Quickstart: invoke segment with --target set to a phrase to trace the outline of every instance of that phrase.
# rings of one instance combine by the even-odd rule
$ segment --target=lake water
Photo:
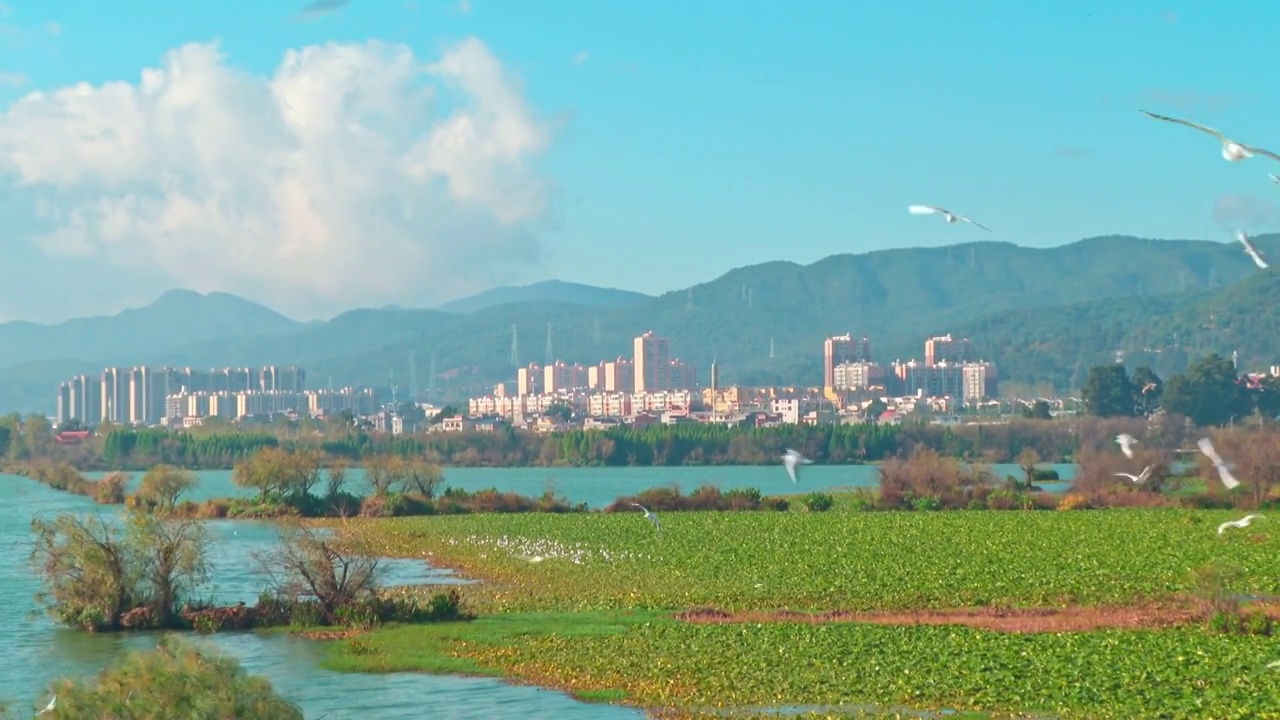
[[[299,704],[308,718],[391,720],[506,717],[607,720],[645,717],[641,712],[628,708],[580,703],[563,694],[531,687],[509,685],[493,679],[404,674],[372,675],[333,673],[319,668],[323,643],[281,636],[261,637],[248,632],[198,638],[239,660],[248,671],[268,677],[282,695]],[[31,518],[51,517],[60,512],[118,513],[121,509],[96,505],[89,499],[56,491],[26,478],[0,475],[0,648],[0,700],[19,708],[44,706],[46,684],[59,677],[92,675],[118,660],[125,651],[154,645],[155,634],[93,635],[58,628],[34,602],[41,585],[27,561],[32,547]],[[708,482],[724,490],[751,486],[767,495],[876,485],[874,466],[805,466],[799,484],[793,484],[779,466],[767,467],[589,468],[450,468],[445,471],[445,485],[470,490],[489,488],[534,495],[550,490],[572,501],[603,508],[618,496],[676,483],[687,493]],[[263,521],[211,521],[213,580],[203,593],[220,603],[253,602],[266,582],[256,568],[255,555],[271,546],[277,536],[274,526]],[[388,584],[446,584],[463,582],[446,570],[430,568],[424,561],[387,561]],[[231,483],[229,472],[199,472],[200,484],[187,496],[193,500],[248,494]],[[1021,475],[1015,466],[996,466],[999,475]],[[1072,478],[1072,466],[1054,466],[1065,480]],[[1066,483],[1055,483],[1045,489],[1061,490]],[[352,472],[353,483],[360,483],[359,474]]]

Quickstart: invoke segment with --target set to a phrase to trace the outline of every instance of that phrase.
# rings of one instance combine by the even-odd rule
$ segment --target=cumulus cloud
[[[1213,221],[1223,227],[1229,229],[1255,230],[1275,218],[1276,205],[1268,199],[1248,194],[1221,195],[1216,201],[1212,213]]]
[[[439,59],[426,64],[407,47],[379,42],[314,46],[288,52],[271,78],[257,77],[229,66],[216,44],[189,44],[168,53],[159,68],[144,70],[139,83],[84,84],[26,95],[0,116],[0,178],[35,198],[29,205],[46,227],[31,239],[46,255],[93,260],[130,271],[159,270],[185,288],[238,292],[306,317],[358,306],[419,302],[470,291],[540,256],[536,233],[546,221],[553,186],[532,167],[553,141],[553,126],[532,111],[520,88],[480,40],[466,39],[445,49]]]

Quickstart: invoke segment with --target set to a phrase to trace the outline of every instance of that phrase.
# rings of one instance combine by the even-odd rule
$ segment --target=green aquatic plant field
[[[471,515],[349,521],[355,536],[388,555],[423,558],[484,582],[467,588],[468,597],[482,612],[591,610],[645,608],[678,609],[710,604],[728,610],[854,610],[1124,603],[1188,592],[1193,570],[1215,563],[1234,563],[1245,573],[1238,591],[1280,595],[1280,531],[1260,520],[1248,529],[1217,535],[1217,523],[1238,517],[1238,512],[1170,509],[1130,509],[1076,512],[674,513],[662,514],[659,533],[637,513]],[[518,555],[546,558],[532,563]]]
[[[335,647],[326,665],[337,670],[374,672],[419,671],[502,675],[567,690],[587,700],[624,702],[645,707],[684,709],[683,717],[712,708],[812,705],[863,708],[826,716],[865,716],[867,707],[953,708],[1008,718],[1018,713],[1059,718],[1280,718],[1280,673],[1264,667],[1280,650],[1276,638],[1214,635],[1199,628],[1040,634],[997,633],[954,626],[896,627],[847,623],[817,624],[791,623],[698,625],[679,622],[653,612],[590,612],[563,614],[507,614],[461,624],[388,628]]]
[[[676,611],[711,605],[727,610],[899,610],[958,607],[1123,604],[1198,594],[1192,575],[1203,568],[1236,566],[1231,593],[1280,594],[1280,533],[1262,520],[1246,530],[1217,535],[1216,526],[1239,512],[1170,509],[1090,511],[834,512],[823,513],[685,512],[663,514],[660,533],[637,513],[469,515],[347,521],[354,539],[391,556],[419,557],[482,581],[464,589],[479,618],[473,622],[387,628],[333,645],[328,665],[336,670],[373,672],[412,671],[498,675],[572,692],[583,699],[663,709],[662,717],[707,717],[730,708],[741,718],[752,708],[827,707],[814,717],[912,716],[895,709],[953,709],[982,717],[1133,718],[1280,718],[1280,672],[1266,666],[1280,657],[1280,637],[1213,633],[1201,624],[1145,629],[1026,633],[997,632],[954,625],[881,625],[853,622],[731,622],[700,624],[675,619]]]

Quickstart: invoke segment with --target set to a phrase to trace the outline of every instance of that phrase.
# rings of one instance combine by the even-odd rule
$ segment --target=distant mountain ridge
[[[543,362],[549,323],[554,359],[591,363],[631,353],[631,338],[649,329],[671,338],[672,354],[704,367],[717,356],[723,381],[756,384],[819,383],[822,338],[846,332],[869,335],[878,362],[919,357],[926,336],[948,332],[972,337],[987,359],[1000,363],[1002,379],[1069,381],[1083,363],[1190,324],[1201,304],[1245,302],[1273,275],[1259,272],[1235,243],[1111,236],[1092,238],[1053,248],[1026,248],[1009,243],[989,242],[830,256],[808,265],[779,261],[737,268],[711,281],[656,296],[557,282],[488,291],[433,309],[356,309],[321,323],[299,323],[238,297],[177,293],[176,298],[215,297],[211,321],[198,308],[186,307],[178,318],[172,299],[130,312],[181,327],[171,333],[110,318],[93,318],[37,328],[74,327],[80,342],[68,336],[55,343],[10,339],[13,323],[0,326],[0,348],[26,343],[13,368],[0,369],[0,407],[51,412],[57,373],[73,366],[140,363],[203,366],[297,364],[307,369],[311,385],[365,385],[385,389],[392,374],[404,393],[412,354],[421,391],[430,385],[429,368],[434,361],[437,387],[455,394],[479,394],[514,375],[511,325],[518,326],[518,363]],[[1254,238],[1262,253],[1280,257],[1280,235]],[[1250,353],[1267,353],[1277,334],[1258,331]],[[50,378],[37,377],[41,366],[48,366]]]
[[[522,302],[563,302],[596,307],[629,307],[651,300],[652,296],[633,291],[595,286],[557,280],[549,280],[522,286],[500,286],[466,297],[453,300],[439,305],[434,309],[456,313],[469,313],[496,306]]]

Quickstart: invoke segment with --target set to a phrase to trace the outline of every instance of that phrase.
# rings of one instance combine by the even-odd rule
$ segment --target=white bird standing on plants
[[[1128,478],[1136,484],[1139,484],[1149,479],[1153,466],[1151,465],[1147,465],[1140,474],[1136,476],[1128,473],[1119,472],[1113,474],[1116,476],[1124,477]]]
[[[958,221],[966,222],[974,225],[986,231],[991,232],[989,228],[968,217],[957,214],[943,208],[932,206],[915,204],[908,207],[908,211],[912,214],[919,215],[937,214],[943,216],[947,223],[954,223]]]
[[[1217,453],[1210,439],[1206,437],[1200,439],[1197,443],[1199,449],[1211,462],[1216,470],[1223,485],[1229,490],[1236,488],[1240,484],[1234,477],[1231,472],[1231,467]]]
[[[1132,445],[1137,443],[1138,441],[1130,435],[1126,433],[1121,433],[1115,437],[1115,440],[1121,449],[1126,458],[1133,459],[1133,454]]]
[[[1228,521],[1219,525],[1217,531],[1221,536],[1228,527],[1244,528],[1250,525],[1254,519],[1263,518],[1263,515],[1255,514],[1250,514],[1241,519],[1234,521]]]
[[[1280,155],[1265,149],[1245,145],[1227,138],[1218,130],[1189,121],[1151,113],[1144,110],[1139,111],[1154,119],[1187,126],[1216,137],[1222,144],[1221,155],[1227,162],[1235,162],[1258,155],[1264,155],[1280,161]]]
[[[804,464],[812,464],[812,461],[806,458],[793,449],[787,448],[784,455],[782,457],[785,468],[793,483],[798,483],[799,465]]]
[[[657,531],[661,531],[661,526],[657,515],[643,506],[637,503],[630,503],[631,505],[640,509],[644,512],[644,518],[652,523]]]

